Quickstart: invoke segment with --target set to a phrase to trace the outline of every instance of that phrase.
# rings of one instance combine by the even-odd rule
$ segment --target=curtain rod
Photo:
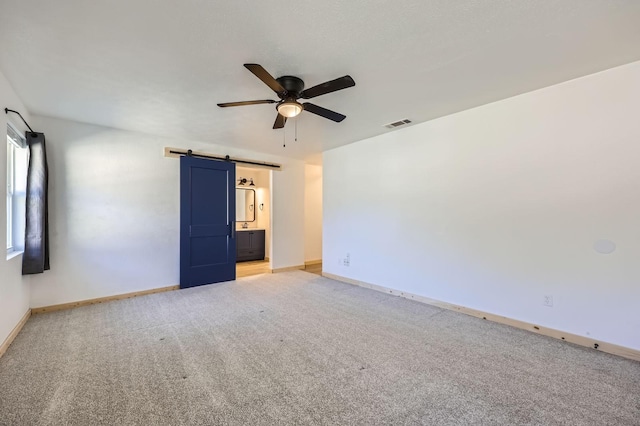
[[[277,164],[273,164],[254,161],[244,160],[231,158],[229,155],[223,157],[214,155],[200,154],[193,153],[191,149],[185,151],[169,150],[170,155],[171,154],[185,155],[187,156],[226,161],[245,164],[255,165],[277,169],[281,169],[281,166]]]
[[[5,109],[5,114],[7,114],[10,112],[12,112],[18,115],[27,127],[32,133],[36,133],[33,130],[22,116],[18,111],[13,110],[6,108]]]

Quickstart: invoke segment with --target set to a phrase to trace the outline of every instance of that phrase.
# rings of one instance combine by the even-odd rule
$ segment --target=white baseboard
[[[463,313],[475,317],[511,326],[538,334],[544,335],[590,348],[596,350],[616,355],[637,361],[640,361],[640,351],[630,348],[592,339],[558,330],[545,327],[510,318],[444,302],[418,295],[345,277],[324,272],[321,274],[328,278],[354,285],[405,298],[445,309]]]

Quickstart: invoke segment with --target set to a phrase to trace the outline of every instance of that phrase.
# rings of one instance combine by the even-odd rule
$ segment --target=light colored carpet
[[[0,362],[0,425],[151,425],[321,424],[538,425],[640,425],[640,363],[449,311],[300,272],[253,276],[225,283],[33,316]]]

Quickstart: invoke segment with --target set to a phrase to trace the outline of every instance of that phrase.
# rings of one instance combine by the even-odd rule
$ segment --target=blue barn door
[[[235,206],[235,163],[208,160],[184,156],[180,158],[180,288],[184,288],[213,283],[234,280],[236,276]]]

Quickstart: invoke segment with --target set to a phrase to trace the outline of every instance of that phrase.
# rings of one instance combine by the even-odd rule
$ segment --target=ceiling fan
[[[344,120],[346,116],[308,102],[300,103],[297,99],[308,99],[347,88],[355,86],[354,80],[348,75],[320,84],[305,90],[303,80],[294,76],[284,76],[274,79],[260,64],[244,64],[244,66],[269,87],[279,96],[280,102],[271,99],[223,103],[216,104],[220,107],[228,107],[261,104],[271,104],[275,103],[278,113],[272,129],[284,128],[287,118],[295,117],[304,110],[337,122]]]

